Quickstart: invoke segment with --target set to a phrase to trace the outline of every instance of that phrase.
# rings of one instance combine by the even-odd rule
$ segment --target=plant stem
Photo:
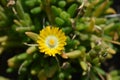
[[[55,58],[57,62],[59,71],[61,71],[59,59],[58,59],[56,55]]]

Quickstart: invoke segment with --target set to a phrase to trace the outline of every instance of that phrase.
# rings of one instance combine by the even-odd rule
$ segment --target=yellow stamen
[[[56,43],[55,42],[54,39],[50,39],[49,43],[51,47],[52,46]]]

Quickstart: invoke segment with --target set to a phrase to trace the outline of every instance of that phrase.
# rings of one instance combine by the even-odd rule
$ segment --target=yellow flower
[[[62,30],[58,30],[60,29],[56,27],[51,26],[53,27],[48,26],[46,27],[40,31],[40,32],[37,42],[39,46],[40,52],[44,53],[50,56],[55,56],[57,54],[61,54],[61,51],[64,50],[64,46],[66,45],[66,37],[64,33],[63,34]]]

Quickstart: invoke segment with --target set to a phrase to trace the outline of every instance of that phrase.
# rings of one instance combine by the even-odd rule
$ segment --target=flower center
[[[54,39],[50,39],[49,41],[49,45],[52,46],[54,46],[55,42]]]
[[[58,39],[54,36],[48,36],[46,39],[46,43],[49,48],[55,48],[58,44]]]

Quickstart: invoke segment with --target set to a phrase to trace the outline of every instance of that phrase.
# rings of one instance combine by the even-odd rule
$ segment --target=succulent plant
[[[119,32],[120,28],[119,24],[119,18],[115,17],[110,17],[116,14],[115,10],[110,7],[112,1],[106,0],[95,0],[97,1],[89,0],[12,0],[4,1],[6,0],[1,0],[0,5],[0,54],[4,54],[4,50],[10,55],[9,50],[19,48],[14,52],[14,56],[8,59],[8,64],[9,68],[7,70],[8,73],[13,72],[14,70],[18,71],[18,80],[61,80],[78,80],[74,78],[74,74],[79,73],[79,79],[84,80],[112,80],[111,78],[112,72],[107,74],[101,67],[101,63],[108,59],[111,59],[113,55],[117,52],[118,48],[114,44],[120,45],[119,40],[120,33]],[[22,51],[18,49],[22,49]]]

